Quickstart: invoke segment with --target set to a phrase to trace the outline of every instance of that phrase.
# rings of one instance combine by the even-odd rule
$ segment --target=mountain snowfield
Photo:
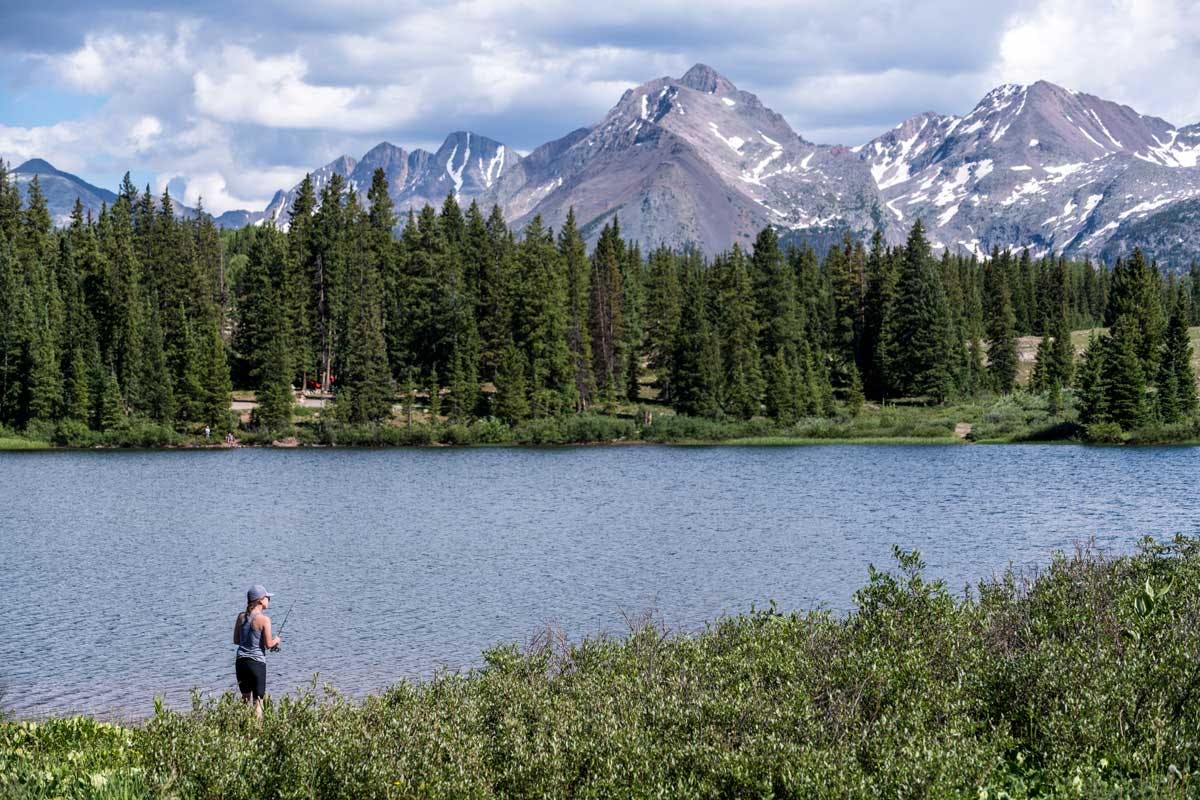
[[[901,242],[915,220],[921,219],[935,248],[987,255],[993,247],[1029,247],[1035,255],[1054,253],[1112,258],[1140,245],[1172,266],[1183,266],[1200,247],[1200,124],[1182,128],[1118,104],[1042,81],[1026,86],[1008,84],[992,90],[965,116],[921,113],[858,148],[807,142],[782,117],[708,66],[699,63],[679,78],[661,77],[626,91],[602,120],[521,155],[504,144],[472,132],[453,132],[435,153],[380,143],[358,160],[345,155],[310,173],[318,193],[337,172],[364,201],[375,168],[383,168],[398,212],[442,203],[451,192],[461,204],[497,205],[518,229],[536,215],[557,229],[573,207],[586,238],[594,243],[603,225],[617,216],[624,236],[639,241],[643,248],[697,246],[710,255],[738,242],[746,246],[763,226],[773,225],[795,238],[828,241],[846,232],[865,237],[879,227],[891,242]],[[78,193],[89,208],[113,196],[38,161],[16,168],[18,183],[39,174],[57,220],[65,218]],[[285,229],[298,186],[278,193],[263,212],[228,212],[218,220],[230,226],[271,222]]]
[[[1171,225],[1170,208],[1200,196],[1200,126],[1178,129],[1158,118],[1141,115],[1130,108],[1042,81],[1029,86],[1005,85],[993,90],[965,117],[921,114],[858,149],[870,169],[894,226],[910,225],[917,217],[924,221],[936,246],[986,254],[993,246],[1028,246],[1038,255],[1046,252],[1096,255],[1129,249],[1120,245],[1129,230],[1159,215],[1163,225]],[[1174,232],[1192,244],[1200,243],[1192,229]]]

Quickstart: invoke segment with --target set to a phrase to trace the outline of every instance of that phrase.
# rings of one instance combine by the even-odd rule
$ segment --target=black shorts
[[[247,658],[237,658],[235,664],[235,671],[238,685],[242,694],[252,694],[255,700],[265,697],[266,683],[266,666],[265,662]]]

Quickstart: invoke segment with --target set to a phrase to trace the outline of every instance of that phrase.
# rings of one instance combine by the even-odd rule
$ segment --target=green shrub
[[[1088,441],[1099,444],[1121,444],[1125,442],[1126,436],[1120,425],[1114,422],[1100,422],[1087,425],[1085,429],[1085,436]]]
[[[89,447],[95,444],[98,438],[96,433],[89,428],[87,424],[77,420],[63,419],[55,427],[51,441],[56,445],[70,447]]]
[[[1031,576],[1010,571],[959,597],[926,575],[919,554],[897,550],[894,570],[871,570],[850,614],[780,613],[773,607],[715,621],[699,633],[670,632],[654,625],[635,625],[625,638],[597,636],[573,644],[548,634],[523,650],[509,644],[485,652],[481,669],[406,682],[359,701],[310,691],[267,701],[261,724],[232,694],[193,703],[192,711],[158,710],[143,727],[124,730],[74,718],[40,724],[0,723],[0,796],[89,797],[97,774],[130,795],[190,798],[590,797],[962,798],[1195,797],[1200,766],[1200,625],[1200,540],[1180,537],[1167,544],[1145,543],[1138,554],[1109,560],[1084,549]]]

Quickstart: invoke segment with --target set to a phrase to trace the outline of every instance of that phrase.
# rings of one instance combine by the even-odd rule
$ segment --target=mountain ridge
[[[624,234],[648,248],[696,246],[710,254],[750,240],[769,224],[796,238],[824,241],[882,230],[889,241],[899,242],[915,219],[923,219],[934,247],[985,255],[994,247],[1030,247],[1034,253],[1114,257],[1142,244],[1172,255],[1200,248],[1200,234],[1191,227],[1193,205],[1200,196],[1200,123],[1180,127],[1127,106],[1044,81],[996,86],[963,116],[922,111],[868,142],[854,147],[814,144],[790,127],[785,118],[702,62],[678,77],[662,76],[627,89],[601,120],[540,145],[524,157],[505,144],[472,131],[452,131],[434,153],[380,142],[358,160],[345,154],[310,173],[318,193],[335,171],[365,202],[373,171],[382,167],[403,225],[404,212],[454,196],[462,203],[496,204],[517,229],[536,216],[559,228],[572,207],[591,243],[604,223],[619,215]],[[278,191],[263,212],[230,212],[218,218],[233,226],[271,221],[283,228],[298,186]],[[22,165],[57,182],[56,197],[63,198],[74,188],[93,202],[114,196],[38,159]]]

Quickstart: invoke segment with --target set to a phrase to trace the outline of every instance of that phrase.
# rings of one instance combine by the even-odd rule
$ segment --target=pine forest
[[[1138,252],[1109,265],[996,250],[986,259],[934,252],[919,221],[903,245],[846,239],[825,253],[782,242],[773,228],[709,260],[696,251],[643,250],[622,238],[619,216],[606,222],[591,253],[573,213],[558,232],[535,220],[515,232],[497,209],[461,208],[452,195],[440,207],[397,215],[379,169],[363,203],[337,174],[319,189],[307,178],[291,208],[286,232],[269,225],[222,232],[205,213],[181,220],[168,193],[139,192],[126,177],[115,203],[90,219],[79,204],[69,226],[56,231],[35,178],[23,203],[14,181],[0,165],[0,426],[69,444],[106,431],[234,432],[247,437],[287,433],[306,410],[296,402],[303,395],[332,398],[321,425],[411,428],[416,418],[438,425],[516,426],[531,420],[561,420],[582,415],[625,416],[643,424],[671,416],[727,421],[763,420],[781,428],[809,419],[852,419],[865,408],[900,403],[933,409],[964,398],[1003,397],[1018,389],[1020,336],[1042,337],[1020,391],[1037,396],[1053,416],[1071,413],[1075,428],[1098,440],[1149,425],[1171,425],[1194,418],[1198,405],[1188,327],[1200,324],[1200,266],[1183,276],[1165,275]],[[235,390],[255,398],[248,420],[230,410]],[[1071,332],[1092,331],[1076,351]]]

